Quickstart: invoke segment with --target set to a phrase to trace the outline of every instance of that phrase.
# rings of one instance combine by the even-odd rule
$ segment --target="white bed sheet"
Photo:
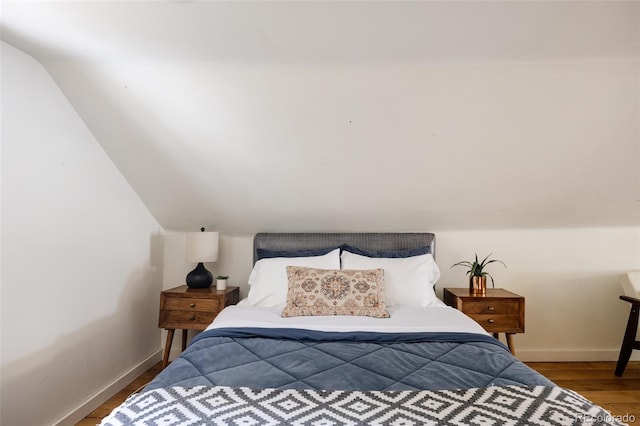
[[[291,328],[324,331],[347,332],[356,331],[398,333],[407,332],[462,332],[488,334],[481,326],[460,311],[445,305],[428,307],[401,306],[389,308],[390,318],[375,318],[360,316],[307,316],[282,318],[282,307],[265,307],[249,306],[241,302],[237,305],[225,308],[206,329],[233,327],[284,328]]]

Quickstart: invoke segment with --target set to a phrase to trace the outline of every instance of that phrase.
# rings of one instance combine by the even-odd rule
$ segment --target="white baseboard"
[[[516,357],[523,362],[588,362],[611,361],[617,361],[619,354],[619,349],[615,350],[531,350],[525,349],[519,350],[516,346]],[[633,351],[631,358],[632,362],[640,360],[640,353]]]
[[[160,361],[162,357],[162,350],[158,350],[146,358],[137,365],[105,387],[94,395],[85,400],[82,404],[53,424],[55,426],[71,426],[76,424],[126,386]]]

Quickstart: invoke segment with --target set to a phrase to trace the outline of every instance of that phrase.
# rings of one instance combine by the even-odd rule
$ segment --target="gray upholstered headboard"
[[[253,250],[254,264],[257,260],[257,249],[282,250],[316,249],[339,246],[343,244],[348,244],[366,250],[406,250],[429,246],[435,259],[435,235],[431,233],[257,233],[254,238],[254,246]]]

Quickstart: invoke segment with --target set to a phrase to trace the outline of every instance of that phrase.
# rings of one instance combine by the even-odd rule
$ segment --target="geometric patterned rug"
[[[606,411],[572,391],[558,387],[534,387],[506,386],[455,390],[427,391],[331,391],[281,389],[258,389],[218,386],[213,387],[199,386],[190,388],[176,387],[158,389],[133,395],[102,421],[101,425],[109,426],[132,425],[159,426],[222,425],[310,425],[314,426],[369,425],[546,425],[624,425]]]

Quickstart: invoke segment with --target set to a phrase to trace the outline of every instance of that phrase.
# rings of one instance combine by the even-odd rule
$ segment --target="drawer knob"
[[[494,306],[490,306],[489,305],[488,310],[492,312],[495,311],[495,307]]]
[[[489,319],[486,321],[490,324],[492,324],[496,321],[493,319]]]
[[[191,321],[195,320],[195,316],[192,315],[190,318],[190,320],[193,320]]]
[[[196,307],[195,306],[195,303],[190,303],[189,307],[190,306],[192,308]]]

